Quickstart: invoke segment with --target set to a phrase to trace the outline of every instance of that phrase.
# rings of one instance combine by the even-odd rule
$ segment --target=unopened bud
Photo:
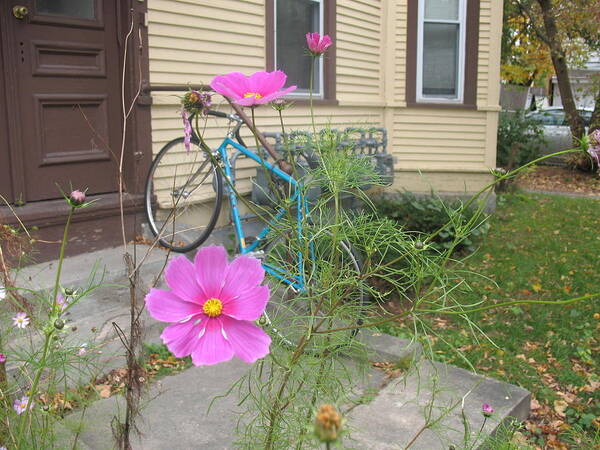
[[[56,319],[54,323],[54,327],[58,330],[60,330],[64,328],[65,324],[65,322],[61,319]]]
[[[415,248],[421,250],[419,249],[423,249],[424,245],[425,244],[421,241],[416,241],[415,244]]]
[[[341,416],[333,405],[326,404],[321,406],[317,412],[314,431],[317,438],[322,442],[333,442],[337,440],[342,427],[342,418]]]
[[[75,190],[73,191],[72,191],[69,197],[70,203],[74,206],[78,206],[82,205],[85,201],[86,197],[85,193],[79,190]]]

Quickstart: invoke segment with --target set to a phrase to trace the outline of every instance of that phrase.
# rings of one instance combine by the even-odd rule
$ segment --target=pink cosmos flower
[[[295,85],[282,90],[288,76],[283,72],[278,70],[273,72],[256,72],[249,76],[243,74],[238,72],[234,72],[215,77],[210,84],[211,88],[221,95],[231,98],[233,102],[243,106],[252,106],[269,103],[277,98],[281,97],[296,89]]]
[[[77,354],[79,355],[77,356],[84,356],[87,352],[87,344],[85,343],[80,346],[80,347]]]
[[[19,415],[26,411],[27,409],[27,405],[29,401],[29,397],[23,395],[21,399],[15,399],[14,403],[13,404],[13,408],[16,412]],[[32,400],[28,408],[30,409],[33,407],[34,403]]]
[[[268,354],[271,339],[264,331],[252,323],[262,315],[269,297],[269,287],[260,285],[265,273],[258,259],[240,255],[228,265],[227,254],[223,247],[211,246],[199,249],[193,264],[184,256],[171,260],[165,272],[165,280],[171,290],[152,289],[145,299],[150,316],[160,321],[174,323],[165,328],[161,336],[164,343],[176,357],[192,356],[192,362],[196,365],[211,365],[230,360],[234,355],[249,364]]]
[[[0,354],[0,363],[5,363],[7,358],[5,354],[1,353]]]
[[[316,57],[320,56],[332,45],[332,41],[329,35],[324,35],[322,36],[318,33],[306,33],[306,40],[309,51],[312,55]]]
[[[29,325],[30,320],[27,316],[25,312],[19,312],[12,318],[13,322],[13,325],[18,328],[24,329],[25,328]]]
[[[489,404],[485,403],[482,406],[482,412],[485,417],[489,417],[494,413],[494,409]]]

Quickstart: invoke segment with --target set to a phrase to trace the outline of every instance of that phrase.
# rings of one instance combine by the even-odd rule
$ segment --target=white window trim
[[[467,0],[459,0],[459,15],[458,20],[435,20],[429,19],[425,22],[432,23],[438,23],[459,24],[458,64],[457,85],[457,96],[452,98],[423,95],[422,91],[423,63],[423,48],[425,8],[425,0],[419,0],[418,19],[417,45],[416,84],[416,101],[423,103],[439,103],[462,104],[464,100],[464,82],[465,64],[466,42],[466,12]]]
[[[274,35],[273,37],[274,65],[276,71],[277,70],[277,6],[278,0],[274,0],[273,5],[274,10],[273,13],[273,31]],[[313,99],[324,99],[324,66],[323,57],[319,57],[319,84],[320,88],[319,92],[313,92]],[[310,0],[315,3],[319,3],[319,34],[324,35],[324,0]],[[292,94],[285,96],[291,98],[310,98],[310,92],[298,92],[294,91]],[[307,62],[309,62],[309,58],[307,57]]]

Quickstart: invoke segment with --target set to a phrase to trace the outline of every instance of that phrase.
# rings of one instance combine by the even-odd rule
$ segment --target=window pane
[[[95,9],[94,0],[36,0],[36,12],[44,14],[52,14],[79,18],[88,19],[95,19]]]
[[[436,20],[458,20],[459,14],[459,0],[425,0],[425,20],[429,19]]]
[[[306,32],[320,32],[319,8],[320,3],[310,0],[278,0],[276,12],[276,59],[277,69],[283,70],[288,76],[287,85],[297,85],[299,92],[308,92],[309,86],[311,61],[306,52]],[[318,75],[320,71],[320,58],[315,66],[314,92],[320,92],[320,80]]]
[[[431,96],[455,98],[457,95],[458,44],[459,26],[455,24],[424,23],[423,50],[423,70],[422,87],[423,95]]]

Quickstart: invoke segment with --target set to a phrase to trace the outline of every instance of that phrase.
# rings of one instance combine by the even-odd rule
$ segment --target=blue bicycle
[[[293,155],[292,164],[302,170],[291,170],[283,171],[284,163],[259,133],[261,143],[272,157],[270,162],[264,150],[253,151],[246,146],[240,134],[241,127],[250,122],[240,109],[233,104],[236,114],[208,110],[208,115],[229,120],[230,126],[226,136],[215,150],[208,148],[193,130],[189,152],[185,149],[184,138],[175,139],[166,144],[155,157],[146,180],[145,199],[145,210],[150,228],[163,246],[177,252],[189,252],[206,241],[216,225],[225,195],[228,199],[239,253],[260,258],[267,274],[273,295],[265,318],[271,325],[277,323],[277,332],[288,344],[296,344],[306,332],[306,320],[327,320],[327,310],[341,305],[330,305],[324,300],[316,304],[311,298],[311,288],[319,284],[328,271],[335,271],[335,277],[354,279],[361,273],[361,262],[347,241],[336,240],[337,251],[333,252],[333,238],[327,231],[314,232],[311,226],[309,206],[301,180],[288,173],[307,173],[315,163],[314,158],[300,154]],[[280,187],[285,196],[274,208],[263,229],[254,237],[248,237],[245,233],[238,205],[240,200],[236,191],[236,163],[242,155],[258,164],[257,171],[262,171],[271,177],[270,183]],[[357,288],[349,284],[344,295],[348,318],[356,316],[354,309],[363,309],[366,295],[363,288]],[[336,321],[347,325],[342,315],[338,314]]]

